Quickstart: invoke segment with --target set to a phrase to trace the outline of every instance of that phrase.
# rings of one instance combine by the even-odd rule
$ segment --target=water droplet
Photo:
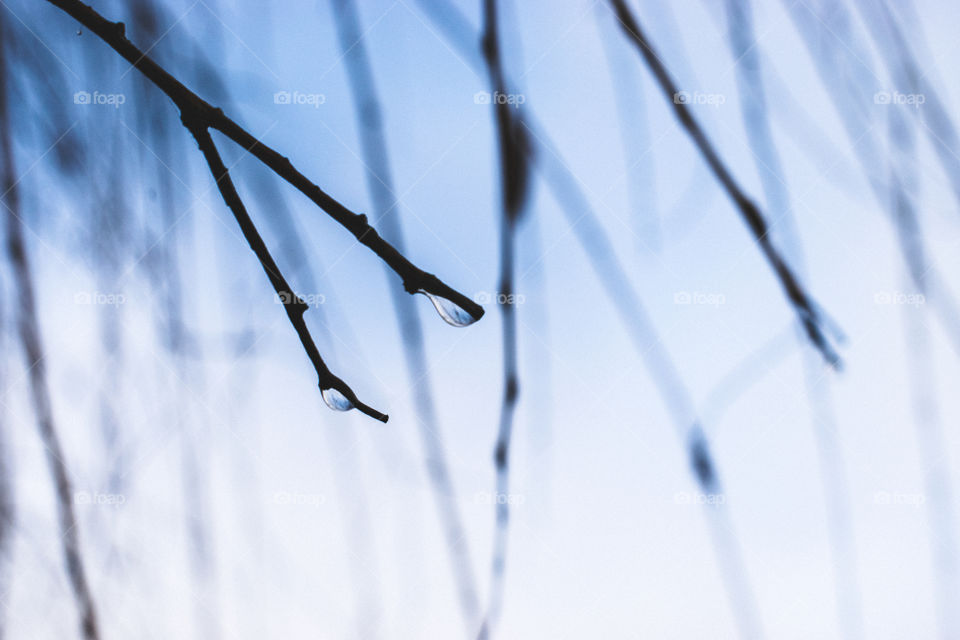
[[[339,391],[331,387],[331,388],[322,389],[321,392],[323,399],[330,408],[337,411],[347,411],[353,409],[354,407],[353,403]]]
[[[446,298],[421,290],[419,293],[426,295],[431,301],[439,314],[446,322],[453,326],[459,327],[463,327],[471,325],[478,319],[457,304]]]

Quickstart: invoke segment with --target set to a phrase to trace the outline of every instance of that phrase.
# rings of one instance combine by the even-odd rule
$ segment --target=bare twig
[[[689,135],[719,182],[737,207],[768,262],[776,274],[787,297],[793,306],[809,338],[830,365],[838,368],[842,362],[823,331],[824,321],[813,302],[773,243],[766,220],[761,212],[740,186],[693,115],[688,105],[677,99],[679,89],[665,66],[658,57],[649,40],[624,0],[609,0],[626,35],[636,46],[667,98],[673,106],[675,115]]]
[[[264,144],[225,115],[223,111],[204,101],[129,41],[126,37],[124,24],[110,22],[90,7],[77,0],[48,0],[98,36],[166,94],[180,110],[182,120],[189,125],[199,143],[209,138],[208,128],[217,129],[246,150],[303,193],[355,236],[357,240],[371,249],[401,277],[404,288],[408,293],[423,293],[429,297],[442,317],[453,325],[462,326],[472,323],[484,315],[482,307],[444,283],[437,277],[418,268],[378,234],[368,223],[365,215],[353,213],[300,173],[288,159]],[[355,407],[375,418],[386,422],[387,416],[361,403],[343,381],[332,375],[323,363],[302,319],[305,307],[285,284],[251,221],[244,233],[275,286],[314,366],[320,376],[320,388],[328,392],[324,397],[330,407],[345,409]],[[235,216],[249,220],[244,209],[234,209]],[[219,156],[211,141],[209,150]],[[214,156],[205,152],[209,164]],[[335,398],[332,389],[343,398]]]
[[[221,195],[237,221],[245,238],[257,257],[284,307],[285,311],[318,375],[320,388],[324,391],[324,398],[332,408],[349,408],[342,404],[348,402],[362,412],[383,422],[387,422],[387,416],[362,403],[344,382],[332,374],[323,361],[308,329],[303,316],[309,306],[294,293],[282,274],[246,210],[207,128],[198,122],[190,119],[185,115],[182,120],[194,137],[207,162]]]
[[[479,319],[485,313],[479,304],[451,288],[434,275],[423,271],[414,265],[375,231],[369,224],[365,215],[354,213],[330,196],[296,169],[288,159],[256,138],[224,114],[222,110],[212,106],[186,87],[127,39],[123,23],[111,23],[90,7],[77,0],[47,0],[52,4],[63,10],[89,29],[121,55],[168,96],[185,115],[205,127],[218,130],[261,161],[278,175],[303,193],[387,263],[401,278],[408,294],[422,292],[447,299],[471,317],[466,323]]]
[[[100,636],[94,599],[90,589],[79,540],[78,522],[74,509],[74,495],[54,417],[46,371],[45,357],[35,299],[33,278],[24,238],[18,179],[14,166],[12,128],[9,117],[8,86],[10,70],[5,61],[6,25],[0,20],[0,124],[0,150],[2,202],[6,210],[7,253],[12,264],[18,304],[18,330],[28,368],[31,399],[39,434],[53,481],[62,547],[67,575],[80,616],[81,631],[85,640],[98,640]]]
[[[500,266],[498,298],[502,319],[502,338],[504,391],[494,457],[497,478],[495,496],[508,496],[510,473],[510,450],[514,417],[519,395],[516,309],[514,300],[515,240],[516,226],[523,212],[529,193],[529,171],[530,151],[527,131],[513,107],[504,102],[492,100],[498,137],[501,175]],[[499,619],[503,598],[510,516],[508,500],[497,499],[494,506],[496,514],[488,607],[479,632],[479,639],[488,638]],[[492,95],[507,95],[508,89],[503,67],[498,29],[497,0],[484,0],[484,19],[482,49],[487,68]]]

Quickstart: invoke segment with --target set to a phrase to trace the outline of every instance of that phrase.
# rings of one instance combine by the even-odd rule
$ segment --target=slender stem
[[[387,422],[387,416],[359,401],[356,395],[343,381],[332,374],[323,361],[304,320],[304,314],[308,307],[304,301],[293,292],[270,253],[266,245],[248,214],[206,126],[184,115],[183,121],[194,137],[207,162],[221,195],[237,221],[245,238],[257,257],[284,307],[285,311],[318,375],[320,388],[324,390],[332,388],[340,392],[361,412],[383,422]]]
[[[122,22],[112,23],[80,0],[47,0],[52,4],[63,10],[94,33],[136,68],[171,99],[182,113],[202,126],[218,130],[249,152],[309,198],[355,236],[357,240],[372,250],[400,276],[407,293],[416,293],[422,290],[449,299],[478,320],[483,314],[483,308],[473,300],[451,288],[434,275],[423,271],[414,265],[370,226],[365,215],[354,213],[325,192],[296,169],[289,159],[263,143],[224,114],[222,110],[211,105],[194,93],[128,40],[125,36],[125,28]]]
[[[665,66],[658,57],[646,35],[624,0],[609,0],[627,37],[635,43],[641,55],[666,96],[671,101],[676,116],[695,144],[709,167],[738,209],[771,267],[776,274],[787,297],[793,306],[809,338],[830,365],[838,368],[842,361],[830,344],[822,329],[823,320],[806,292],[793,272],[772,242],[767,222],[758,208],[742,189],[693,115],[688,105],[677,99],[679,89]]]
[[[418,381],[411,389],[431,489],[443,532],[464,625],[471,636],[475,631],[480,608],[474,571],[467,542],[466,528],[459,510],[433,394],[423,329],[413,301],[396,288],[391,288],[394,311],[401,335],[408,375],[411,382]],[[365,48],[355,0],[335,0],[334,7],[338,36],[346,67],[358,125],[366,174],[367,187],[376,216],[388,241],[403,252],[405,244],[382,116],[381,102],[378,97],[372,67]]]
[[[515,239],[516,224],[522,213],[528,192],[529,165],[527,131],[508,104],[493,100],[499,144],[501,181],[500,248],[500,272],[498,298],[502,321],[503,377],[503,397],[494,457],[496,471],[495,522],[488,607],[478,637],[482,640],[490,636],[499,618],[503,602],[510,514],[509,507],[510,453],[514,419],[519,395],[519,382],[517,344],[517,320],[513,292],[514,287]],[[496,0],[484,0],[484,27],[482,47],[493,95],[506,94],[508,90],[500,50]]]
[[[692,472],[703,493],[717,493],[722,490],[715,465],[688,389],[643,305],[640,296],[617,257],[609,237],[587,197],[532,111],[520,106],[518,119],[529,135],[527,151],[537,167],[560,207],[591,265],[601,286],[616,310],[670,415],[677,433],[687,451]],[[761,635],[758,611],[739,544],[726,511],[719,507],[706,512],[715,555],[738,624],[744,637],[756,637]],[[466,19],[450,4],[419,0],[426,13],[445,34],[461,54],[478,70],[484,65],[482,58],[470,45],[478,40]]]

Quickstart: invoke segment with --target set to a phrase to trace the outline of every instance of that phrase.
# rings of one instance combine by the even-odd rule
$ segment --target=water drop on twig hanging
[[[341,392],[331,387],[321,390],[322,397],[327,406],[336,411],[348,411],[355,408],[353,403]]]
[[[433,304],[440,316],[449,324],[458,327],[463,327],[471,325],[479,319],[455,303],[444,297],[422,290],[418,291],[428,297]]]

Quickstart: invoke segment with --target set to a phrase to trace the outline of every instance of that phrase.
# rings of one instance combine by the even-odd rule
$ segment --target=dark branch
[[[509,528],[509,500],[499,498],[508,495],[510,474],[509,458],[514,419],[519,395],[519,382],[517,344],[517,320],[513,292],[514,286],[515,238],[516,226],[523,213],[529,194],[529,166],[533,157],[526,128],[515,109],[507,103],[492,99],[499,144],[501,181],[500,264],[499,300],[502,320],[503,370],[503,397],[494,457],[496,473],[495,526],[491,564],[491,578],[488,607],[478,635],[481,640],[488,638],[498,620],[503,600]],[[484,0],[484,28],[482,48],[493,96],[508,94],[508,88],[504,72],[498,33],[497,0]]]
[[[352,212],[299,172],[286,157],[263,143],[224,114],[222,110],[211,105],[194,93],[128,40],[123,22],[112,23],[80,0],[47,0],[88,28],[136,68],[171,99],[181,112],[207,127],[217,129],[261,161],[278,175],[303,193],[381,258],[401,277],[405,290],[410,293],[426,292],[448,299],[460,307],[476,320],[485,313],[479,304],[448,286],[435,276],[416,267],[387,242],[369,225],[366,216]]]
[[[355,236],[357,240],[372,250],[400,277],[407,293],[425,293],[446,321],[457,326],[464,326],[477,320],[485,313],[479,304],[451,288],[434,275],[417,268],[370,226],[365,215],[353,213],[300,173],[287,158],[261,142],[224,114],[222,109],[214,107],[199,97],[134,45],[126,38],[124,24],[110,22],[90,7],[77,0],[48,0],[98,36],[166,94],[180,110],[182,119],[197,139],[218,182],[221,192],[241,226],[249,224],[244,233],[261,262],[281,300],[318,374],[326,403],[335,408],[348,408],[346,401],[371,416],[386,422],[386,416],[360,403],[346,384],[331,374],[323,362],[302,318],[305,307],[302,301],[290,291],[240,201],[224,168],[221,174],[214,167],[214,158],[222,165],[208,129],[216,129],[238,144],[303,193]],[[327,394],[332,389],[342,394],[345,399],[333,398]],[[219,181],[225,177],[232,197]]]
[[[239,196],[208,130],[204,125],[184,115],[183,121],[194,137],[207,162],[223,198],[239,225],[245,238],[256,255],[284,307],[285,311],[318,375],[320,387],[328,404],[333,408],[350,408],[334,406],[335,402],[328,394],[333,390],[343,395],[352,405],[363,413],[383,422],[387,421],[388,417],[359,401],[353,391],[339,378],[333,375],[323,361],[304,320],[304,314],[308,307],[304,301],[293,292],[270,253]]]

